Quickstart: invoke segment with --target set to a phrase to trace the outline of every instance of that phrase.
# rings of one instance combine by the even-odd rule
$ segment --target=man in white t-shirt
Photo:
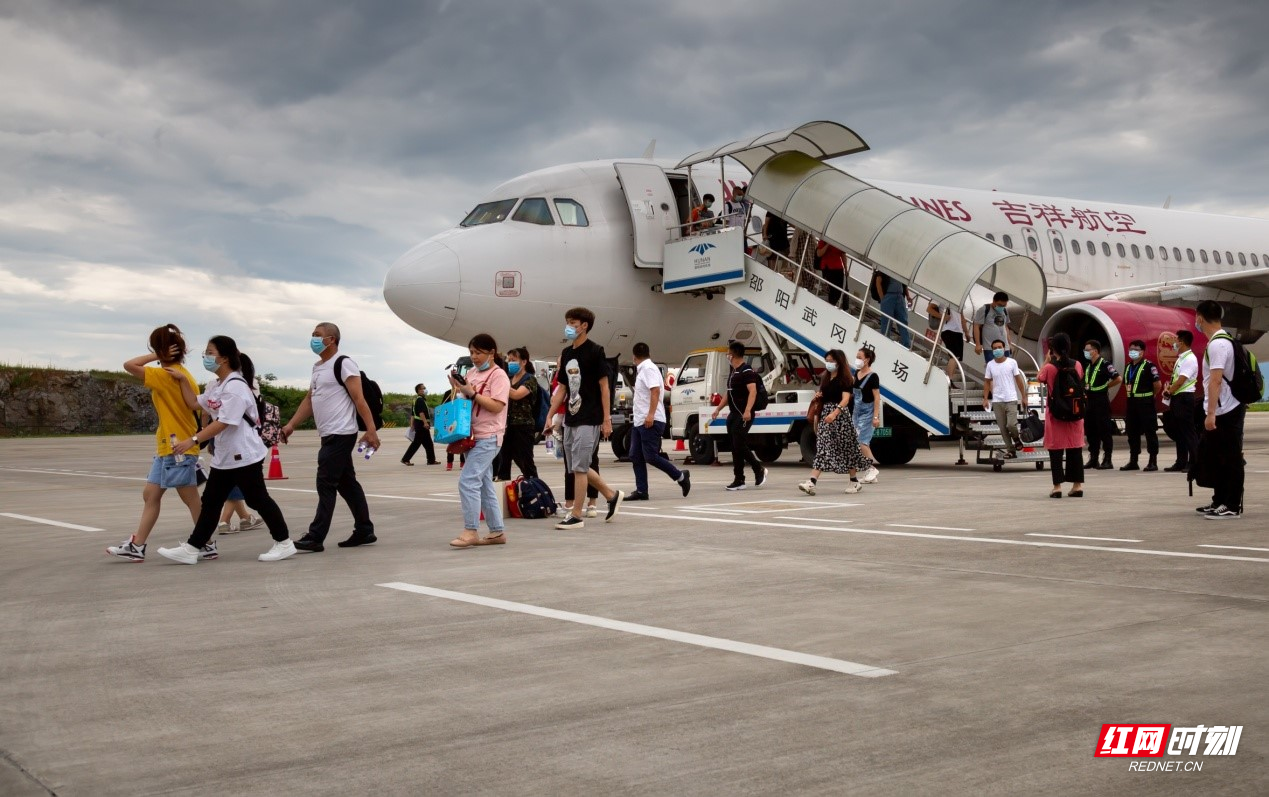
[[[1211,519],[1228,519],[1241,517],[1245,475],[1243,453],[1243,435],[1246,407],[1235,400],[1227,379],[1233,377],[1235,350],[1229,335],[1222,327],[1223,309],[1216,301],[1205,300],[1196,307],[1196,328],[1207,336],[1209,342],[1202,362],[1205,377],[1203,451],[1204,459],[1211,458],[1214,489],[1211,505],[1195,510]]]
[[[367,429],[361,441],[377,450],[380,444],[372,414],[364,398],[359,367],[350,357],[337,355],[341,332],[334,323],[323,322],[316,325],[311,335],[310,348],[321,358],[313,366],[310,388],[291,419],[281,430],[283,442],[288,441],[296,426],[313,416],[321,440],[316,480],[318,507],[307,534],[294,544],[299,551],[321,552],[332,520],[337,494],[343,497],[354,517],[354,531],[348,539],[338,543],[339,547],[353,547],[377,542],[363,487],[357,481],[353,461],[353,450],[357,443],[358,415]],[[340,368],[340,375],[335,374],[336,363]]]
[[[1027,395],[1025,378],[1015,360],[1007,356],[1004,341],[996,338],[991,345],[992,361],[986,365],[984,387],[983,407],[992,409],[1005,444],[1006,451],[1003,458],[1010,459],[1016,457],[1015,443],[1021,445],[1018,432],[1019,407],[1025,413],[1027,406]]]
[[[945,308],[932,301],[928,305],[927,310],[932,328],[937,328],[941,317],[942,330],[940,334],[940,340],[951,355],[946,365],[946,371],[948,378],[954,380],[959,370],[957,361],[964,361],[964,318],[960,309],[949,306]]]
[[[633,392],[632,429],[629,456],[633,464],[636,488],[625,500],[630,501],[649,500],[649,490],[647,465],[650,464],[663,472],[679,485],[685,498],[691,487],[689,471],[681,471],[660,451],[666,425],[666,415],[661,398],[664,381],[660,370],[650,359],[650,349],[646,343],[639,342],[632,349],[636,365],[636,376]]]
[[[1176,332],[1177,340],[1173,347],[1178,355],[1172,370],[1172,381],[1163,391],[1164,402],[1167,406],[1165,431],[1176,442],[1176,459],[1173,465],[1163,468],[1168,472],[1188,471],[1190,459],[1197,447],[1198,433],[1195,416],[1195,401],[1199,367],[1198,360],[1192,351],[1193,333],[1187,329]]]

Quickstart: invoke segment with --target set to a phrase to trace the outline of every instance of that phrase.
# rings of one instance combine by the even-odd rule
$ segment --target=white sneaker
[[[264,526],[264,521],[260,517],[253,514],[250,514],[247,519],[239,522],[238,530],[240,531],[257,529]]]
[[[281,541],[276,541],[270,550],[258,556],[258,561],[266,562],[282,560],[296,554],[297,550],[292,540],[288,539]]]
[[[585,508],[584,517],[587,518],[597,518],[598,513],[596,505],[590,505]]]
[[[814,496],[816,493],[816,484],[809,480],[807,480],[798,484],[798,489],[809,496]]]
[[[218,558],[217,542],[212,540],[200,550],[199,555],[200,560],[214,560]]]
[[[861,481],[866,484],[872,484],[876,483],[879,477],[879,471],[875,467],[869,466],[861,477]]]
[[[216,534],[220,534],[220,535],[237,533],[240,529],[233,529],[228,522],[220,522],[216,528]]]
[[[844,492],[847,494],[859,493],[862,489],[863,485],[857,481],[849,481]]]
[[[565,519],[571,515],[571,508],[565,506],[561,504],[557,506],[555,516],[560,519]]]
[[[166,558],[179,563],[191,565],[197,564],[200,558],[200,550],[184,542],[173,548],[159,548],[158,553]]]

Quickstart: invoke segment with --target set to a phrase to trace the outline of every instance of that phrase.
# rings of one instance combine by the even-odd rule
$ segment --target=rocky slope
[[[123,374],[95,372],[73,372],[0,366],[0,436],[48,434],[81,434],[146,432],[156,427],[157,419],[147,391],[140,382]]]

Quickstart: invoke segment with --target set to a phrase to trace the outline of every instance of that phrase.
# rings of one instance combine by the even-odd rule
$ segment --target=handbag
[[[469,412],[467,418],[468,435],[448,443],[446,451],[450,455],[460,455],[465,454],[477,445],[474,435],[474,417],[479,411],[479,407],[475,404],[474,399],[460,399],[469,405]],[[486,382],[482,382],[475,395],[482,395]]]
[[[1040,419],[1037,410],[1032,410],[1019,422],[1019,437],[1023,443],[1035,443],[1043,439],[1044,435],[1044,422]]]
[[[808,407],[806,417],[813,430],[817,427],[823,404],[822,397],[816,396],[811,401]]]

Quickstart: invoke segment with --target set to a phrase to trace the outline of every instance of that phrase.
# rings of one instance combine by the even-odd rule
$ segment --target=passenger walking
[[[1196,306],[1196,328],[1209,338],[1202,366],[1205,380],[1203,439],[1201,445],[1204,458],[1210,457],[1215,486],[1211,505],[1198,508],[1199,513],[1217,520],[1239,518],[1242,514],[1245,473],[1243,450],[1244,425],[1247,408],[1233,396],[1230,384],[1235,372],[1235,351],[1230,334],[1222,328],[1223,310],[1220,304],[1206,299]]]
[[[1198,427],[1195,416],[1196,410],[1195,400],[1199,366],[1197,358],[1192,351],[1193,333],[1188,330],[1178,330],[1174,349],[1179,354],[1173,368],[1173,380],[1163,391],[1164,400],[1169,403],[1167,413],[1170,420],[1166,427],[1176,446],[1176,458],[1173,464],[1163,469],[1168,472],[1186,471],[1198,443]]]
[[[772,212],[765,212],[761,235],[765,245],[770,253],[767,259],[767,264],[769,268],[775,269],[786,276],[792,276],[787,259],[789,255],[789,238],[787,221]]]
[[[244,495],[239,487],[235,486],[231,491],[225,503],[216,531],[217,535],[238,533],[242,531],[255,529],[264,525],[264,521],[256,515],[249,512]],[[243,372],[255,372],[254,365],[246,353],[239,353]],[[258,399],[260,395],[259,378],[253,378],[249,385],[254,398]],[[237,527],[230,526],[230,521],[235,513],[240,517]],[[211,419],[204,413],[203,421],[204,425]]]
[[[650,349],[646,343],[640,342],[635,344],[632,351],[636,366],[636,376],[633,389],[633,423],[628,457],[632,460],[636,490],[625,497],[627,501],[649,500],[648,463],[660,470],[678,484],[685,498],[691,489],[690,471],[680,471],[660,449],[666,425],[665,409],[661,397],[664,381],[660,370],[650,359]]]
[[[149,353],[130,359],[122,365],[126,372],[142,381],[148,391],[158,419],[155,435],[156,448],[142,494],[143,510],[136,530],[127,541],[107,548],[109,554],[131,562],[144,562],[147,540],[159,517],[162,497],[168,489],[175,489],[194,520],[200,515],[200,500],[197,488],[197,447],[186,456],[175,456],[170,441],[191,438],[197,429],[197,418],[185,405],[180,386],[166,373],[165,368],[180,373],[194,392],[198,391],[197,383],[183,364],[188,349],[180,329],[173,323],[153,329],[149,337]],[[208,552],[213,559],[216,553],[213,547]],[[149,366],[157,361],[158,367]]]
[[[492,336],[482,333],[472,338],[468,346],[473,365],[465,375],[466,384],[460,384],[452,374],[449,378],[452,390],[474,402],[470,436],[476,442],[468,453],[468,461],[458,481],[464,528],[460,535],[449,543],[451,547],[460,549],[489,545],[505,544],[506,538],[498,491],[494,486],[493,462],[503,444],[503,437],[507,427],[508,402],[511,385],[506,372],[497,365],[497,344]],[[479,525],[482,512],[489,531],[483,538],[479,534]]]
[[[1084,473],[1082,455],[1084,432],[1084,420],[1066,421],[1055,418],[1052,412],[1047,412],[1045,420],[1044,444],[1049,453],[1053,487],[1050,498],[1062,498],[1061,488],[1064,482],[1070,481],[1073,485],[1067,495],[1071,497],[1083,497]],[[1079,378],[1083,378],[1083,367],[1070,357],[1071,342],[1067,333],[1058,333],[1050,339],[1046,361],[1036,379],[1045,385],[1049,396],[1056,394],[1060,371],[1073,370]]]
[[[359,367],[349,356],[339,355],[340,331],[334,323],[322,322],[314,326],[309,347],[320,359],[312,367],[310,388],[291,419],[281,430],[282,440],[287,442],[297,426],[310,417],[314,418],[321,441],[316,478],[318,506],[307,533],[294,544],[299,551],[321,552],[332,521],[337,495],[343,498],[354,519],[354,530],[349,538],[338,543],[338,547],[354,547],[377,542],[364,491],[357,479],[353,462],[353,450],[358,441],[357,417],[361,418],[366,430],[361,441],[378,450],[380,444],[373,417],[364,397]]]
[[[827,296],[827,301],[837,307],[841,307],[841,303],[845,281],[845,266],[844,253],[826,241],[822,240],[818,244],[816,252],[819,258],[821,271],[825,280],[829,285]]]
[[[1141,449],[1141,436],[1145,434],[1149,459],[1144,470],[1149,472],[1158,471],[1157,460],[1159,445],[1157,430],[1156,396],[1161,392],[1163,385],[1156,366],[1144,357],[1146,345],[1143,340],[1135,340],[1130,343],[1128,351],[1129,364],[1124,375],[1124,383],[1128,389],[1125,416],[1125,432],[1128,439],[1130,458],[1128,463],[1120,468],[1121,471],[1135,471],[1140,469],[1138,460]]]
[[[1005,459],[1016,458],[1016,447],[1022,446],[1018,431],[1019,412],[1025,413],[1027,409],[1027,392],[1025,378],[1015,359],[1006,356],[1003,341],[998,339],[991,342],[993,360],[987,364],[985,372],[983,406],[992,410],[1005,444]]]
[[[556,517],[565,519],[572,515],[575,502],[575,485],[572,471],[565,455],[563,441],[565,409],[562,404],[558,409],[548,414],[547,425],[554,430],[555,442],[558,457],[564,466],[564,502],[557,507]],[[583,514],[586,519],[596,518],[598,513],[596,505],[599,493],[595,487],[588,483],[585,492],[585,500],[581,503]],[[561,373],[557,362],[549,393],[553,396],[558,388]],[[590,469],[600,473],[597,449],[590,462]]]
[[[510,382],[510,401],[502,450],[498,460],[497,481],[509,481],[513,462],[525,478],[538,478],[538,470],[534,461],[534,448],[536,441],[539,398],[539,387],[528,350],[522,347],[509,350],[506,354],[507,372]]]
[[[404,465],[413,466],[412,459],[420,447],[424,448],[427,456],[426,465],[433,465],[439,464],[435,454],[431,430],[432,426],[433,412],[428,403],[426,386],[421,383],[415,386],[416,398],[413,403],[411,422],[411,429],[414,435],[401,461]]]
[[[946,372],[949,380],[955,380],[959,371],[957,361],[964,362],[964,318],[959,308],[954,309],[950,306],[943,308],[932,300],[927,307],[927,311],[931,320],[942,317],[942,330],[940,334],[940,339],[943,345],[949,352],[950,356],[946,366]]]
[[[868,469],[869,465],[861,450],[853,421],[852,403],[854,383],[844,353],[837,348],[826,353],[825,373],[816,396],[820,403],[816,428],[816,449],[810,477],[797,487],[808,495],[816,495],[818,479],[825,471],[849,475],[849,482],[845,490],[848,494],[861,492],[863,486],[858,479],[859,472]]]
[[[1112,363],[1102,357],[1102,346],[1097,340],[1090,340],[1084,344],[1085,374],[1084,378],[1087,401],[1085,425],[1089,451],[1085,469],[1113,469],[1112,457],[1114,442],[1115,426],[1111,415],[1110,390],[1122,383],[1122,379]],[[1098,456],[1103,452],[1103,458],[1099,463]]]
[[[978,309],[974,314],[973,323],[975,354],[984,355],[984,363],[993,359],[989,350],[984,353],[984,342],[996,337],[1004,341],[1007,356],[1012,356],[1012,351],[1009,328],[1010,318],[1007,307],[1009,299],[1007,292],[999,291],[994,294],[991,302]]]
[[[692,224],[688,229],[692,232],[701,232],[713,227],[718,223],[711,208],[715,201],[715,195],[708,193],[703,196],[702,203],[692,208],[689,219]]]
[[[566,312],[564,334],[570,345],[562,351],[560,358],[560,378],[548,415],[560,406],[565,407],[563,440],[566,466],[570,472],[576,497],[571,514],[556,525],[556,529],[580,529],[584,527],[580,496],[582,489],[589,484],[605,497],[608,504],[605,522],[611,521],[618,511],[624,495],[621,491],[610,488],[591,464],[596,457],[601,438],[606,439],[612,435],[610,382],[608,366],[603,348],[588,337],[596,319],[593,312],[583,307],[575,307]]]
[[[711,419],[717,419],[725,405],[729,409],[726,424],[730,440],[733,463],[734,480],[724,488],[729,491],[746,490],[745,468],[749,465],[754,475],[756,487],[764,486],[768,472],[749,448],[748,435],[753,424],[758,382],[762,379],[745,360],[745,344],[733,340],[729,345],[728,360],[731,366],[728,380],[727,401],[714,410]]]
[[[173,446],[173,451],[179,455],[192,451],[205,442],[215,439],[211,468],[203,494],[200,514],[187,541],[173,548],[159,548],[159,554],[178,563],[193,565],[204,559],[217,558],[214,544],[208,548],[226,499],[234,487],[239,488],[248,503],[260,513],[274,541],[272,548],[257,557],[260,562],[280,561],[297,553],[284,517],[265,487],[263,465],[268,452],[258,432],[262,421],[250,386],[255,379],[251,361],[244,362],[235,341],[228,336],[215,336],[209,340],[203,354],[204,369],[215,374],[202,395],[196,395],[183,369],[169,368],[167,374],[180,387],[185,404],[191,409],[204,411],[212,420],[208,426]]]
[[[853,421],[859,442],[862,455],[868,460],[869,466],[862,478],[863,483],[870,484],[876,482],[879,476],[875,457],[869,446],[875,429],[881,426],[881,415],[882,405],[879,376],[871,370],[876,357],[874,349],[866,348],[858,351],[853,362],[855,373],[853,396]]]
[[[742,185],[735,187],[732,191],[732,199],[724,204],[726,226],[730,228],[744,228],[746,219],[749,215],[751,204],[746,197],[746,187]]]
[[[883,337],[888,337],[892,321],[897,323],[900,342],[906,348],[912,347],[908,325],[909,319],[907,303],[910,298],[905,284],[884,274],[878,273],[874,276],[876,292],[880,297],[880,310],[883,315],[880,324],[880,331]]]

